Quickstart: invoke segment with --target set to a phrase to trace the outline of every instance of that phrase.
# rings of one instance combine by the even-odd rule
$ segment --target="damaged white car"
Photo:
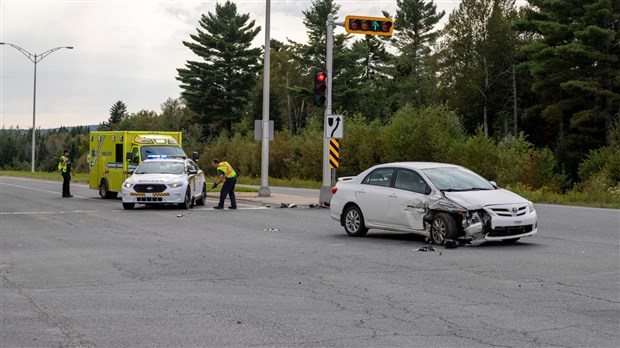
[[[339,178],[337,184],[332,190],[333,195],[330,204],[330,214],[333,219],[338,220],[349,236],[364,236],[370,228],[425,235],[432,243],[452,248],[465,243],[479,244],[485,241],[497,241],[514,242],[523,237],[531,236],[537,233],[537,216],[533,203],[512,192],[499,188],[496,184],[461,166],[449,164],[425,162],[402,162],[377,165],[354,177]]]

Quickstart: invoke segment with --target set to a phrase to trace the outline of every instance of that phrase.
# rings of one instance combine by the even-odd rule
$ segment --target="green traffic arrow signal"
[[[372,27],[373,25],[373,30],[376,31],[377,31],[377,30],[379,26],[378,22],[376,21],[374,21]]]

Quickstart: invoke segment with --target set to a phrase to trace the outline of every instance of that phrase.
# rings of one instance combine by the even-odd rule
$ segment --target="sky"
[[[195,34],[201,14],[214,13],[217,1],[98,0],[0,0],[0,41],[17,45],[33,55],[39,55],[53,48],[71,46],[75,48],[57,50],[34,63],[18,50],[6,44],[0,46],[0,127],[29,129],[33,126],[34,70],[36,65],[36,97],[35,112],[36,128],[50,128],[95,125],[108,120],[112,105],[120,100],[126,105],[130,114],[146,109],[161,113],[161,104],[170,98],[179,98],[181,92],[176,69],[184,67],[186,62],[199,59],[181,41],[191,41],[190,34]],[[289,39],[302,43],[308,40],[302,12],[311,8],[312,0],[271,0],[270,23],[270,38],[282,41]],[[382,16],[382,9],[394,14],[397,8],[396,0],[335,0],[341,6],[338,16],[341,21],[348,15]],[[265,26],[266,0],[236,0],[238,12],[249,15],[261,29],[253,43],[256,48],[265,44]],[[445,21],[460,0],[434,0],[439,11],[446,11]],[[344,27],[335,27],[335,33],[344,33]]]

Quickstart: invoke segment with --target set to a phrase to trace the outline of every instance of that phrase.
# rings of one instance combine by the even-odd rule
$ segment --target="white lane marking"
[[[58,211],[54,212],[50,211],[38,212],[0,212],[0,215],[25,215],[44,214],[72,214],[77,213],[75,214],[84,213],[97,213],[102,211],[94,210],[75,210],[73,211]]]

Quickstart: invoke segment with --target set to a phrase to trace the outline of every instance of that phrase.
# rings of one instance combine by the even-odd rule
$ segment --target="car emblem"
[[[152,191],[153,190],[153,186],[147,186],[146,189],[148,191]]]
[[[513,213],[517,213],[518,209],[515,207],[513,207],[512,210]]]

